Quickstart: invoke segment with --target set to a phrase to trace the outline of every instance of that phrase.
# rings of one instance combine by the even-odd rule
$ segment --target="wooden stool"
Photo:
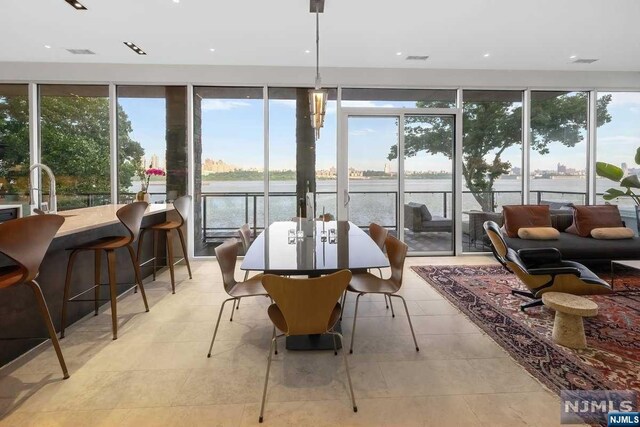
[[[0,290],[24,284],[29,285],[35,296],[41,316],[48,330],[49,335],[46,339],[50,338],[54,347],[57,356],[65,379],[70,377],[66,366],[46,302],[39,284],[35,280],[39,273],[39,267],[51,243],[60,227],[64,222],[64,217],[57,215],[35,215],[5,222],[0,224],[0,252],[11,259],[15,265],[0,268]],[[12,340],[21,338],[6,338]]]
[[[132,244],[138,236],[143,216],[149,203],[143,202],[135,202],[121,208],[115,213],[128,232],[129,236],[110,236],[101,238],[69,249],[72,251],[68,263],[65,285],[62,312],[61,337],[63,339],[66,325],[67,307],[67,302],[94,301],[95,307],[95,315],[98,315],[99,301],[110,301],[112,313],[112,326],[113,340],[117,339],[117,297],[116,264],[115,249],[127,248],[133,265],[136,283],[140,288],[146,312],[149,311],[146,295],[141,281],[138,263]],[[95,275],[94,286],[80,293],[73,297],[69,297],[72,273],[76,256],[80,251],[94,251],[95,269]],[[110,299],[100,299],[101,273],[101,250],[107,253]],[[79,299],[77,298],[94,289],[94,299]]]
[[[552,336],[555,342],[566,347],[577,349],[583,349],[587,347],[582,317],[587,317],[596,316],[598,312],[598,307],[596,303],[583,297],[559,292],[547,292],[542,295],[542,300],[545,306],[552,308],[556,311]]]
[[[189,209],[191,202],[191,196],[186,195],[176,199],[173,203],[174,207],[179,217],[179,221],[169,221],[144,228],[141,233],[138,245],[138,254],[140,254],[144,235],[147,231],[153,231],[153,257],[139,265],[142,266],[150,262],[153,262],[153,280],[155,281],[156,277],[157,241],[157,234],[161,232],[165,233],[168,256],[167,263],[169,267],[172,287],[172,293],[175,294],[175,288],[174,265],[183,260],[185,260],[188,269],[189,279],[192,279],[192,275],[185,242],[184,236],[181,228],[188,217]],[[176,261],[173,252],[173,240],[171,231],[176,229],[181,243],[183,253],[183,257]]]

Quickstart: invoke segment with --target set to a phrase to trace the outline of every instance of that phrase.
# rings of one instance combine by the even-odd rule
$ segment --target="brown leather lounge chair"
[[[608,294],[613,292],[610,284],[603,280],[583,265],[572,261],[563,261],[560,252],[552,247],[546,248],[522,249],[517,252],[509,248],[502,236],[499,226],[494,221],[486,221],[483,226],[492,243],[492,249],[495,257],[507,270],[515,274],[525,285],[530,291],[512,290],[512,294],[526,297],[531,300],[520,305],[522,311],[528,308],[542,305],[541,295],[546,292],[561,292],[576,295]]]

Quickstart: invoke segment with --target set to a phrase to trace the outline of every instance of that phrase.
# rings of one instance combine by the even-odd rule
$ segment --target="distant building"
[[[557,173],[560,174],[566,174],[567,172],[567,168],[566,166],[559,163],[557,165]]]
[[[512,167],[510,173],[512,175],[517,175],[517,176],[521,175],[522,171],[520,167]]]
[[[230,172],[238,170],[237,166],[230,165],[221,160],[209,159],[207,158],[202,165],[202,174],[221,173]]]

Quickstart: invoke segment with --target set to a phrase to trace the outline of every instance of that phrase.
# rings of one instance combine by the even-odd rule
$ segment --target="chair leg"
[[[173,238],[170,230],[165,233],[166,238],[167,254],[167,262],[169,266],[171,282],[172,290],[172,294],[175,294],[175,279],[174,266],[173,243]]]
[[[263,417],[266,398],[266,395],[271,364],[274,346],[277,339],[275,335],[275,328],[274,330],[274,336],[273,336],[269,352],[268,362],[267,367],[263,392],[259,422],[262,423],[263,421]]]
[[[346,301],[347,290],[346,289],[343,293],[341,301],[341,305],[340,322],[342,319],[344,310]]]
[[[359,299],[363,294],[364,293],[359,293],[356,298],[356,302],[354,314],[354,319],[353,323],[351,341],[349,353],[352,354],[353,352],[353,344],[354,340],[356,323],[357,317],[357,313],[358,309]]]
[[[131,260],[133,265],[135,278],[138,287],[139,287],[143,300],[146,312],[149,312],[149,308],[144,287],[142,282],[140,273],[138,260],[134,253],[133,248],[129,245],[127,245]]]
[[[277,339],[274,343],[274,354],[276,355],[278,354]],[[273,329],[272,338],[275,338],[276,336],[276,329],[274,325]]]
[[[137,255],[137,259],[139,263],[142,261],[142,256],[141,258],[143,244],[144,236],[148,229],[145,228],[141,230],[138,240]],[[137,293],[137,283],[134,289],[134,293]],[[152,254],[153,257],[156,254]]]
[[[388,295],[389,304],[391,309],[392,314],[392,318],[395,318],[395,316],[392,300],[390,296]]]
[[[389,309],[389,305],[387,296],[388,295],[384,294],[383,293],[385,301],[386,309]]]
[[[249,272],[248,269],[245,273],[243,280],[243,281],[247,281],[249,274]]]
[[[48,331],[62,370],[64,379],[70,378],[64,359],[53,323],[45,300],[40,287],[37,282],[34,280],[28,283],[31,288],[38,303],[40,313]]]
[[[400,298],[403,302],[407,317],[409,323],[413,338],[416,350],[417,351],[419,351],[419,349],[414,331],[409,313],[407,305],[405,300],[402,296],[395,294],[391,295],[390,293],[389,297],[390,301],[392,296]]]
[[[520,310],[524,312],[526,309],[543,305],[543,303],[542,299],[537,299],[532,301],[531,301],[520,305]]]
[[[71,252],[68,263],[66,276],[62,308],[61,319],[61,326],[60,339],[64,338],[64,334],[66,325],[67,309],[70,290],[71,281],[73,268],[78,251],[75,250]]]
[[[189,277],[189,279],[192,279],[192,274],[189,259],[185,241],[183,232],[181,228],[177,228],[177,231],[180,239],[181,245],[183,252],[183,256],[185,260],[188,271]]]
[[[113,340],[117,340],[117,331],[118,327],[117,314],[117,296],[116,273],[115,271],[116,267],[116,261],[115,252],[112,250],[107,250],[108,269],[109,277],[110,296],[112,323],[112,336]]]
[[[229,318],[229,322],[233,322],[233,314],[236,310],[236,305],[240,300],[240,298],[237,298],[233,300],[233,308],[231,310],[231,317]]]
[[[352,384],[349,367],[346,354],[343,350],[343,357],[345,365],[348,380],[351,397],[352,401],[353,411],[357,413],[357,406],[355,400]],[[341,344],[344,346],[344,341],[343,337],[340,333],[336,332],[330,332],[335,338],[336,334],[340,339]]]
[[[219,314],[214,331],[214,332],[210,347],[207,357],[211,358],[211,353],[212,349],[217,333],[224,307],[226,303],[232,300],[236,301],[235,300],[235,298],[230,298],[225,300],[222,304],[220,309]]]
[[[96,317],[99,313],[100,286],[101,280],[101,251],[97,250],[94,253],[94,283],[95,287],[94,292],[95,299],[94,308],[94,314]]]
[[[337,357],[338,352],[337,354],[337,349],[336,336],[332,334],[333,342],[334,351],[334,355],[336,355]]]
[[[512,289],[511,292],[512,295],[525,296],[523,297],[531,298],[535,298],[534,294],[528,291],[524,291],[520,290]]]
[[[153,243],[153,263],[152,261],[153,268],[153,272],[152,277],[153,275],[153,281],[157,280],[156,279],[157,261],[157,249],[158,243],[157,245],[158,235],[157,237],[158,232],[155,230],[153,230],[153,237],[152,235]]]

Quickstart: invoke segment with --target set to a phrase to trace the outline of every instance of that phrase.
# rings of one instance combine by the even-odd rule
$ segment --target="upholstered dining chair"
[[[359,299],[362,295],[369,294],[383,294],[387,296],[390,301],[392,297],[401,299],[403,303],[415,345],[416,351],[420,351],[417,342],[406,302],[402,296],[397,294],[402,285],[404,264],[408,249],[407,245],[391,235],[388,235],[385,241],[385,245],[391,268],[391,275],[389,279],[383,279],[369,273],[354,274],[346,291],[357,293],[352,332],[350,350],[352,354],[355,334]]]
[[[142,219],[148,206],[147,202],[136,202],[126,205],[117,210],[116,215],[126,231],[126,235],[106,236],[69,248],[71,253],[68,261],[63,300],[60,338],[64,338],[67,314],[67,307],[69,302],[94,301],[95,316],[99,313],[99,301],[110,301],[112,321],[112,336],[115,341],[118,336],[117,299],[117,287],[116,272],[118,268],[115,250],[127,248],[133,266],[135,282],[140,289],[146,313],[149,311],[146,295],[140,275],[138,260],[133,247],[133,243],[139,236]],[[77,255],[83,251],[94,251],[94,286],[70,298],[72,272]],[[101,257],[102,251],[106,252],[108,264],[108,284],[110,291],[110,299],[100,299],[101,273]],[[94,290],[94,299],[78,299],[92,289]]]
[[[173,220],[151,225],[145,228],[141,231],[138,243],[138,257],[140,257],[144,236],[147,231],[153,232],[153,255],[152,259],[153,265],[153,279],[155,282],[156,276],[157,243],[159,234],[164,232],[167,252],[167,263],[169,267],[172,289],[172,293],[175,294],[175,286],[174,267],[176,263],[184,259],[188,270],[189,279],[192,279],[191,269],[182,227],[188,218],[189,210],[192,200],[190,195],[185,195],[174,200],[173,205],[178,216],[178,220]],[[183,258],[175,261],[173,250],[173,241],[172,232],[174,229],[177,233],[180,241],[183,254]]]
[[[262,284],[274,302],[267,310],[268,315],[274,325],[268,359],[259,422],[263,422],[263,419],[270,368],[273,354],[277,354],[277,339],[283,336],[290,336],[320,334],[331,334],[334,339],[334,351],[337,355],[336,336],[343,342],[342,334],[333,330],[340,316],[341,308],[338,300],[348,284],[352,276],[351,272],[347,270],[342,270],[335,273],[318,278],[302,279],[295,279],[266,274],[262,278]],[[343,350],[343,355],[352,403],[353,411],[357,411],[346,353]],[[283,332],[276,335],[276,329]]]
[[[221,270],[222,274],[224,290],[230,297],[225,300],[221,305],[210,347],[207,357],[211,357],[211,353],[215,340],[224,308],[227,302],[232,301],[234,302],[231,314],[230,321],[232,321],[236,305],[242,298],[258,296],[268,297],[267,293],[263,287],[261,282],[263,275],[259,274],[245,281],[239,282],[235,280],[235,269],[238,252],[237,241],[234,239],[229,239],[222,244],[215,248],[216,258]]]
[[[39,274],[39,268],[49,247],[57,232],[64,222],[64,216],[53,215],[35,215],[0,223],[0,252],[9,258],[14,265],[4,267],[0,267],[0,290],[14,287],[23,284],[29,285],[37,302],[41,317],[46,327],[63,373],[64,379],[70,378],[47,304],[41,289],[36,280]]]
[[[529,308],[543,305],[542,295],[547,292],[559,292],[577,295],[609,294],[613,292],[611,285],[599,277],[585,266],[576,262],[562,260],[561,253],[554,247],[544,248],[521,249],[517,252],[507,246],[498,224],[492,221],[487,221],[482,225],[491,242],[491,247],[495,257],[508,271],[516,275],[528,290],[512,289],[511,294],[526,297],[529,301],[520,304],[520,310],[524,311]]]

